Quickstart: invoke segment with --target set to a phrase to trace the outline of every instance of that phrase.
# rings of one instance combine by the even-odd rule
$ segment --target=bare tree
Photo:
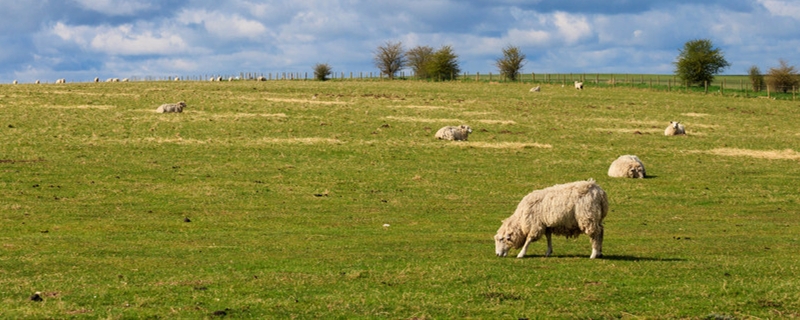
[[[774,90],[781,91],[785,93],[797,87],[800,82],[798,79],[798,72],[794,66],[790,66],[785,60],[781,59],[779,61],[780,67],[770,68],[767,78],[768,85]]]
[[[387,42],[383,45],[378,47],[374,59],[375,65],[382,73],[387,75],[390,79],[394,79],[395,74],[401,70],[405,65],[407,61],[403,48],[402,42]]]
[[[425,79],[430,77],[428,71],[427,72],[428,64],[433,60],[434,50],[431,46],[417,46],[407,51],[406,55],[407,57],[407,62],[416,76],[417,78]]]
[[[520,74],[521,70],[524,65],[526,56],[520,51],[519,47],[510,45],[502,50],[503,54],[503,57],[496,60],[496,64],[501,74],[511,81],[516,81]]]

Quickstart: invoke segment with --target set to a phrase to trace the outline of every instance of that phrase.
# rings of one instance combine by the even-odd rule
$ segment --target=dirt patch
[[[725,156],[745,156],[749,157],[773,160],[800,160],[800,153],[791,149],[779,150],[754,150],[730,148],[718,148],[708,151],[704,151],[707,153]]]

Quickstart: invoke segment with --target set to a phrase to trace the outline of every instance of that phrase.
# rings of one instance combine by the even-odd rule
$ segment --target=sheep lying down
[[[468,140],[468,136],[472,131],[471,127],[467,125],[461,125],[459,126],[447,126],[440,129],[436,132],[435,137],[441,140],[454,140],[458,141],[461,140],[465,141]]]
[[[186,103],[182,101],[179,102],[174,104],[163,104],[157,108],[156,112],[161,113],[170,113],[174,112],[177,113],[181,113],[184,108],[186,107]]]
[[[556,185],[543,189],[534,191],[524,197],[518,205],[513,215],[503,221],[494,238],[496,246],[496,256],[505,257],[511,248],[521,248],[516,258],[524,258],[530,243],[539,240],[543,234],[547,240],[547,250],[544,256],[549,256],[553,253],[551,237],[554,234],[568,237],[576,237],[583,233],[587,234],[590,238],[592,247],[590,258],[597,258],[602,257],[602,246],[604,229],[603,221],[608,211],[608,204],[607,195],[593,179],[588,180]]]

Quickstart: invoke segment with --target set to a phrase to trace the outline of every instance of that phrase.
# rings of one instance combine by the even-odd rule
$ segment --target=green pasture
[[[0,86],[0,319],[247,318],[528,319],[577,318],[668,319],[743,319],[800,318],[800,138],[798,102],[727,95],[591,85],[582,91],[545,83],[540,93],[529,93],[530,83],[397,81],[146,82]],[[545,242],[533,243],[525,259],[495,257],[492,236],[523,196],[535,189],[593,177],[609,195],[610,211],[605,223],[604,259],[590,260],[589,237],[553,239],[554,255],[545,259]],[[608,164],[623,154],[635,154],[645,163],[649,179],[608,178]],[[437,141],[433,136],[439,127],[464,123],[474,130],[468,142]],[[184,100],[189,106],[182,114],[155,114],[159,104]],[[686,124],[687,136],[664,137],[663,130],[672,119]],[[30,300],[36,291],[42,301]]]

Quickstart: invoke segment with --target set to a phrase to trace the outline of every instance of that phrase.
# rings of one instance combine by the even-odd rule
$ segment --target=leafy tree
[[[713,48],[712,42],[707,39],[698,39],[686,42],[683,48],[680,52],[675,63],[676,68],[675,72],[678,77],[690,85],[695,84],[702,84],[707,81],[710,83],[713,79],[715,74],[719,73],[731,65],[724,57],[722,51],[718,48]]]
[[[429,46],[418,46],[411,49],[406,52],[407,62],[416,76],[421,79],[429,78],[429,75],[427,71],[427,66],[433,59],[434,53],[434,49]]]
[[[314,78],[317,80],[321,81],[325,81],[329,78],[327,77],[332,74],[332,69],[330,65],[326,63],[317,63],[314,67]]]
[[[394,79],[396,73],[404,67],[407,61],[403,48],[402,42],[387,42],[383,45],[378,47],[374,59],[375,65],[382,73],[387,75],[390,79]]]
[[[760,70],[758,66],[752,65],[748,70],[748,75],[754,92],[758,92],[762,90],[765,86],[765,82],[764,77]]]
[[[441,80],[452,80],[456,78],[461,71],[459,66],[458,57],[453,50],[451,46],[447,45],[442,47],[433,54],[432,59],[427,65],[426,69],[427,73],[432,79]]]
[[[781,91],[785,93],[797,87],[800,82],[798,79],[798,72],[794,66],[790,66],[785,60],[781,59],[779,61],[780,66],[769,69],[767,80],[770,87],[777,91]]]
[[[515,81],[517,80],[524,65],[526,57],[519,49],[518,47],[509,45],[502,50],[503,54],[503,57],[496,60],[496,65],[499,70],[501,75],[505,76],[508,80]]]

